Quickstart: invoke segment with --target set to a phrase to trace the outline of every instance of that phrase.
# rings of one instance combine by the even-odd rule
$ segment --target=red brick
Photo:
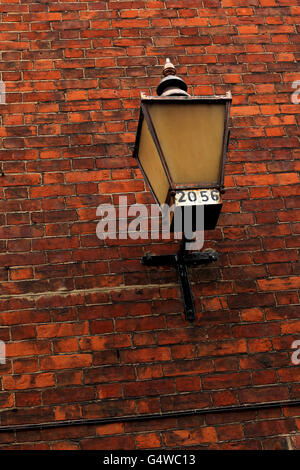
[[[298,333],[299,331],[300,326],[300,322],[298,321],[288,321],[290,322],[286,322],[281,325],[281,329],[282,333],[287,334],[291,334]]]
[[[87,371],[85,375],[85,383],[87,384],[102,383],[113,382],[121,379],[122,381],[131,380],[135,380],[135,372],[133,366],[123,366],[121,367],[117,366],[110,367],[102,367],[92,368]]]
[[[47,186],[38,188],[35,188],[31,190],[31,198],[48,197],[60,195],[64,196],[67,195],[74,194],[74,189],[71,185],[66,186],[60,185],[51,185]]]
[[[125,193],[143,191],[144,189],[144,182],[142,181],[129,181],[125,183],[123,182],[117,181],[119,182],[107,182],[101,183],[99,184],[99,188],[101,193],[109,193],[107,194],[114,193],[112,194],[119,193]]]
[[[6,175],[1,181],[4,187],[5,186],[20,186],[18,185],[25,186],[32,186],[37,185],[39,184],[41,180],[40,175],[36,174],[32,174],[28,175]]]
[[[144,434],[137,435],[136,438],[136,448],[139,449],[144,449],[161,448],[161,438],[159,433],[142,433]]]
[[[15,268],[10,271],[10,276],[12,280],[31,279],[33,278],[33,272],[32,268]]]
[[[253,322],[252,321],[256,322],[257,321],[263,320],[263,313],[262,309],[257,308],[254,308],[250,309],[245,309],[241,314],[243,321],[249,322],[249,321]]]
[[[135,448],[135,442],[133,436],[124,436],[112,437],[87,439],[83,439],[80,444],[82,450],[107,450],[105,449],[117,450],[122,449],[131,450]]]
[[[284,434],[288,434],[294,431],[294,426],[291,420],[269,420],[267,421],[262,421],[257,423],[253,423],[245,424],[245,437],[270,436]]]
[[[231,425],[219,426],[217,429],[218,436],[220,441],[225,441],[230,440],[241,439],[244,437],[242,425],[238,424],[234,424],[236,425]]]
[[[58,390],[45,390],[42,394],[43,403],[48,404],[53,404],[81,402],[86,401],[93,400],[95,397],[95,392],[93,387],[84,387],[73,387],[61,388]]]
[[[16,393],[16,406],[21,406],[19,407],[26,406],[37,406],[41,405],[41,393],[38,391],[26,391],[24,392],[20,392]]]
[[[120,384],[103,384],[98,387],[97,388],[97,395],[99,399],[103,399],[108,398],[106,399],[117,398],[122,397],[122,388]]]
[[[5,390],[25,390],[29,388],[41,388],[53,386],[55,385],[54,373],[40,373],[42,374],[29,375],[11,376],[7,376],[3,377],[3,385]]]
[[[212,377],[204,378],[202,380],[202,385],[204,390],[210,390],[225,389],[232,386],[234,384],[235,387],[238,388],[251,385],[251,378],[249,373],[240,372],[242,373],[226,374],[216,375]]]
[[[158,396],[172,394],[175,390],[175,385],[173,381],[174,380],[166,379],[164,380],[155,380],[139,382],[126,384],[124,386],[124,397],[132,397],[136,396],[137,397],[147,395],[147,396],[160,395]]]
[[[98,436],[106,435],[123,434],[124,430],[124,424],[122,423],[115,423],[111,424],[106,424],[97,426],[96,431]]]
[[[300,281],[299,277],[295,276],[291,276],[293,277],[283,278],[268,279],[262,280],[258,280],[258,284],[260,289],[266,291],[273,290],[277,290],[298,289],[300,286]]]
[[[66,355],[46,356],[41,359],[41,369],[44,370],[69,369],[76,368],[88,367],[87,366],[91,365],[92,359],[91,354],[78,354],[76,355]]]
[[[37,326],[37,337],[42,338],[49,338],[54,337],[69,336],[73,335],[76,336],[80,336],[88,333],[88,325],[86,321],[82,323],[71,323],[44,325]]]
[[[181,446],[194,445],[206,443],[217,442],[217,437],[215,429],[208,426],[194,431],[182,430],[176,430],[164,433],[164,440],[167,447],[176,447]]]
[[[122,361],[125,363],[147,362],[160,361],[167,361],[171,359],[170,352],[168,348],[161,347],[157,348],[148,348],[133,350],[122,351]]]
[[[250,388],[239,391],[240,400],[244,403],[251,403],[273,401],[287,400],[289,394],[287,388],[283,386],[276,386],[272,387],[260,387],[256,389],[254,388]]]
[[[50,354],[51,348],[49,342],[45,341],[22,341],[18,342],[10,343],[6,345],[6,353],[7,357],[18,357],[38,355],[46,354]]]

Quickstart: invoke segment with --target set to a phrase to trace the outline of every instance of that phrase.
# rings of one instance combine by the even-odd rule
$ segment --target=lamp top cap
[[[157,92],[158,96],[189,96],[187,92],[187,86],[185,82],[181,78],[176,75],[176,69],[173,63],[167,57],[163,70],[163,78],[157,87]]]

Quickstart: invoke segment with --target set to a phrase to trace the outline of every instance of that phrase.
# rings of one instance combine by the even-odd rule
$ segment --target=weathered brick
[[[41,359],[41,370],[48,370],[65,369],[80,368],[90,366],[92,361],[92,358],[90,354],[79,354],[75,355],[66,355],[46,356]]]
[[[29,375],[11,376],[7,376],[3,378],[3,385],[5,390],[22,390],[34,388],[41,388],[53,386],[55,385],[54,373],[40,373],[42,374]]]
[[[205,443],[217,442],[217,437],[215,429],[212,427],[204,427],[192,432],[187,430],[177,430],[164,433],[164,438],[166,446],[176,447],[180,446],[193,445]]]

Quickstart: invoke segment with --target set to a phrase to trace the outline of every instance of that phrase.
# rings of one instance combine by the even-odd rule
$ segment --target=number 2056
[[[215,189],[200,189],[198,190],[187,190],[177,191],[175,197],[176,204],[179,205],[208,204],[220,204],[221,200],[219,191]]]

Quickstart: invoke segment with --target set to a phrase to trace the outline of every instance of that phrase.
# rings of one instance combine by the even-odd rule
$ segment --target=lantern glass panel
[[[164,204],[166,201],[169,188],[169,183],[157,150],[149,130],[145,118],[142,124],[139,148],[138,158],[143,171],[152,189],[159,204]]]
[[[199,186],[218,185],[220,180],[226,111],[226,103],[190,103],[184,101],[180,103],[149,103],[147,107],[172,180],[174,184],[199,184]],[[162,166],[157,163],[158,157],[157,153],[152,157],[153,165],[157,166],[156,173],[160,173]],[[166,183],[164,178],[164,190]]]

